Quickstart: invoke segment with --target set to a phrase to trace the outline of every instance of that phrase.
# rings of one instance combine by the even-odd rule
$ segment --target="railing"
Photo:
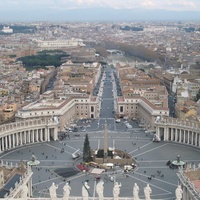
[[[38,126],[51,126],[58,125],[58,122],[52,119],[36,119],[32,120],[29,120],[17,122],[3,125],[0,126],[0,135],[3,134],[8,133],[12,131],[17,131],[19,129],[23,129],[27,128],[34,127],[34,128]]]
[[[63,198],[58,198],[54,199],[48,198],[40,198],[42,197],[34,198],[30,198],[28,197],[27,199],[17,198],[0,198],[0,199],[4,200],[8,199],[7,200],[9,199],[10,200],[63,200]],[[73,196],[75,197],[69,197],[68,200],[83,200],[83,197],[77,197]],[[118,200],[133,200],[133,197],[119,197]],[[114,200],[114,198],[110,197],[103,197],[103,200]],[[99,200],[99,198],[97,197],[89,197],[88,200]],[[158,200],[164,200],[162,199],[155,199]],[[141,199],[140,197],[140,200],[144,200],[146,199]]]
[[[177,126],[193,129],[200,129],[200,123],[198,122],[184,120],[168,117],[163,117],[154,124],[159,125],[168,125]]]
[[[181,182],[187,189],[191,195],[192,197],[192,199],[196,200],[200,200],[200,192],[195,188],[194,184],[189,181],[189,179],[187,179],[184,175],[183,171],[181,170],[179,170],[179,172],[177,174]]]

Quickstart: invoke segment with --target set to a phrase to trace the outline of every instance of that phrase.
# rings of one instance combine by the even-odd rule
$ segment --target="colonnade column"
[[[30,142],[33,143],[34,143],[34,130],[30,130]]]
[[[58,140],[58,130],[57,125],[53,130],[54,139],[55,141]],[[159,135],[160,137],[160,133],[159,131]]]
[[[194,141],[193,135],[194,137],[194,133],[195,132],[191,131],[191,138],[190,136],[191,140],[191,144],[193,145]]]
[[[157,127],[157,129],[156,133],[159,139],[160,137],[160,127]],[[55,139],[55,133],[54,134],[54,141]],[[55,132],[55,130],[53,131]]]
[[[2,137],[1,140],[2,151],[4,151],[4,137]]]
[[[3,137],[5,138],[5,148],[7,151],[8,147],[8,140],[7,136]]]
[[[180,142],[181,144],[182,138],[182,129],[179,129],[179,138],[178,142]]]
[[[38,129],[36,129],[36,142],[38,142]]]
[[[185,138],[186,132],[187,131],[183,130],[183,143],[187,142],[185,140],[186,136]]]
[[[30,130],[28,130],[28,136],[27,134],[28,138],[28,141],[26,142],[30,143]]]
[[[27,131],[25,129],[24,134],[24,142],[26,145],[27,141]]]
[[[170,132],[171,137],[170,138],[172,142],[174,140],[173,135],[174,130],[175,129],[171,128],[171,134]]]
[[[1,142],[2,138],[0,138],[0,154],[2,151]]]
[[[20,139],[20,145],[24,144],[23,143],[22,138],[22,132],[19,133]]]
[[[178,129],[176,127],[175,132],[175,142],[178,142]]]
[[[40,137],[42,143],[43,141],[43,129],[40,129]]]
[[[50,141],[50,137],[51,129],[49,128],[46,130],[48,131],[47,134],[47,141],[49,142]]]
[[[198,133],[196,131],[195,133],[195,146],[197,146],[198,142],[197,141],[197,137]]]
[[[169,129],[166,125],[166,127],[164,127],[164,141],[168,141],[169,137]]]
[[[190,142],[190,131],[188,131],[188,139],[187,144],[191,143]]]
[[[44,131],[44,136],[45,134],[44,138],[45,142],[48,140],[48,138],[47,140],[49,130],[47,126]]]
[[[12,138],[13,148],[15,148],[15,141],[16,143],[15,138],[15,134],[12,134]]]
[[[11,135],[8,135],[8,148],[12,148]]]
[[[19,135],[18,134],[20,133],[16,133],[16,144],[18,147],[19,143]]]

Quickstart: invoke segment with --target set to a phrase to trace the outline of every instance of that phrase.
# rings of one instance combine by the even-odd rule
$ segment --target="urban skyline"
[[[153,20],[200,20],[200,2],[197,0],[171,1],[145,0],[140,1],[136,0],[124,0],[126,1],[119,0],[115,1],[111,0],[112,1],[98,0],[100,1],[92,0],[53,0],[43,1],[34,0],[30,1],[20,0],[11,0],[4,2],[0,2],[1,11],[0,16],[2,22],[13,21],[44,21],[84,21],[82,20],[91,21],[116,21]]]

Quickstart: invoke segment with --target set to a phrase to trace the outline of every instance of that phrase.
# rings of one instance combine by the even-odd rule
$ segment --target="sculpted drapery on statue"
[[[121,182],[120,184],[117,182],[116,182],[113,189],[113,194],[114,200],[118,200],[120,192]]]
[[[89,194],[88,189],[91,187],[89,186],[87,181],[85,181],[82,187],[82,194],[83,200],[88,200]]]
[[[98,182],[96,186],[96,191],[98,195],[99,199],[99,200],[103,200],[104,196],[103,194],[104,190],[104,183],[102,180]]]
[[[148,183],[147,185],[144,189],[145,200],[151,200],[150,196],[152,192],[151,188],[150,187]]]
[[[68,182],[64,185],[63,190],[63,200],[68,200],[70,195],[71,188]]]
[[[53,200],[55,200],[57,197],[56,191],[58,187],[59,186],[55,185],[54,181],[49,189],[50,193],[50,198]]]
[[[138,187],[137,183],[135,183],[133,189],[133,200],[140,200],[139,197],[139,185]]]
[[[181,200],[182,199],[183,191],[184,190],[182,190],[180,185],[179,184],[175,192],[176,198],[176,200]]]
[[[26,199],[27,199],[28,195],[28,188],[26,184],[22,186],[21,197],[21,198]]]

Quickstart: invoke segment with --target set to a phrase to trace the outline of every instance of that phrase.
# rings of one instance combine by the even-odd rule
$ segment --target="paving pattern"
[[[133,185],[136,181],[140,189],[140,198],[144,197],[143,189],[148,182],[153,191],[152,198],[157,199],[173,199],[175,189],[178,185],[177,170],[170,169],[166,165],[167,161],[176,159],[176,155],[181,155],[182,159],[189,163],[200,163],[199,150],[188,146],[171,143],[159,142],[161,143],[153,143],[151,134],[146,135],[142,129],[136,133],[132,130],[123,132],[117,131],[109,131],[108,136],[108,146],[111,147],[115,146],[116,149],[124,150],[133,156],[137,160],[138,168],[133,172],[124,173],[123,169],[117,168],[101,175],[101,179],[104,180],[104,195],[110,197],[112,194],[113,182],[108,179],[109,175],[114,174],[115,177],[115,181],[123,183],[122,184],[120,196],[124,197],[128,197],[132,196]],[[63,194],[63,187],[66,181],[69,181],[72,188],[71,195],[80,197],[82,184],[87,179],[90,186],[90,196],[98,196],[95,192],[96,179],[94,175],[82,172],[74,173],[73,168],[82,161],[81,159],[75,162],[72,158],[71,154],[78,149],[82,149],[85,136],[85,132],[80,132],[80,136],[76,138],[75,133],[71,133],[71,138],[60,141],[52,141],[48,143],[29,145],[31,146],[25,146],[9,151],[1,155],[0,159],[4,161],[16,163],[22,160],[26,161],[30,160],[33,153],[40,162],[41,162],[39,166],[33,166],[33,197],[48,197],[50,193],[48,189],[53,182],[59,185],[57,192],[60,198]],[[88,131],[90,144],[92,149],[103,148],[103,131]],[[66,177],[59,176],[55,170],[61,170],[65,169],[64,173]],[[60,153],[62,148],[64,148],[64,152]]]

